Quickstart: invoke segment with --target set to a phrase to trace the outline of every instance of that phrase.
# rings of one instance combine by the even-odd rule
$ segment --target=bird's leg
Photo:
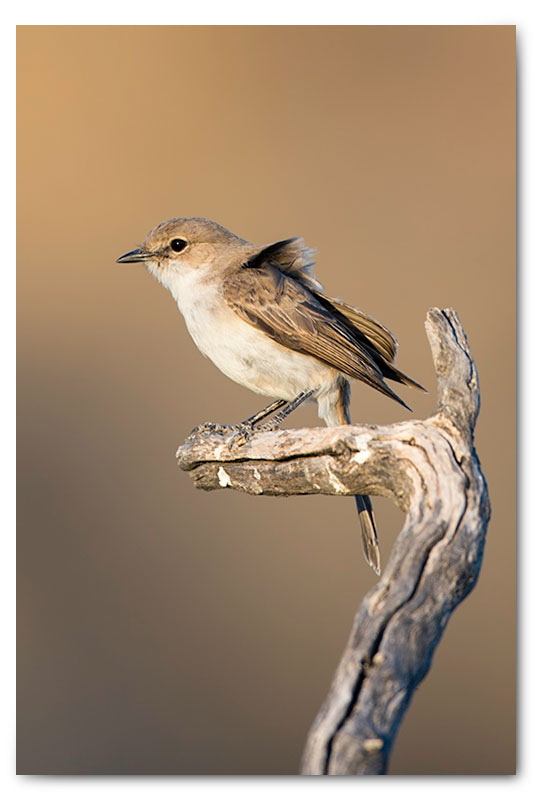
[[[287,404],[265,424],[259,427],[260,430],[276,430],[285,419],[295,410],[313,395],[313,391],[307,391],[300,394],[292,401]]]
[[[227,425],[211,422],[207,422],[195,427],[191,433],[192,435],[196,435],[204,433],[219,433],[224,434],[230,431],[237,433],[242,434],[243,441],[251,437],[253,427],[259,422],[267,416],[285,405],[288,401],[279,399],[273,402],[266,407],[237,425]]]
[[[242,422],[241,425],[253,427],[264,418],[280,408],[288,402],[280,399],[273,402],[266,407],[247,419]]]
[[[236,434],[232,439],[230,446],[231,449],[238,447],[250,440],[254,433],[259,432],[266,432],[276,430],[288,415],[308,399],[314,393],[311,391],[300,393],[292,402],[282,401],[277,401],[237,427]],[[285,405],[282,409],[267,422],[261,425],[257,425],[258,420],[263,418],[281,405]]]

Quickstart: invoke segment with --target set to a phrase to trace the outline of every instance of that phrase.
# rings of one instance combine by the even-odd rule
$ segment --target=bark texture
[[[262,432],[240,446],[231,446],[235,436],[230,427],[212,424],[195,429],[176,455],[181,468],[188,471],[197,487],[206,490],[229,488],[253,494],[283,495],[306,494],[354,495],[358,494],[381,495],[392,499],[407,515],[381,579],[362,601],[328,695],[309,733],[302,761],[302,773],[316,775],[385,774],[395,736],[413,692],[430,668],[432,655],[453,610],[474,587],[480,569],[490,509],[487,487],[472,441],[480,402],[477,371],[456,312],[431,308],[426,316],[426,328],[438,381],[436,414],[428,418],[384,426],[363,425]]]

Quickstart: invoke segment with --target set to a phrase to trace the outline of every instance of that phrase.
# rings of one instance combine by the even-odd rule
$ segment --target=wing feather
[[[380,355],[388,361],[393,361],[397,353],[397,341],[391,332],[369,314],[336,298],[331,298],[320,292],[314,292],[321,300],[329,303],[370,340]]]
[[[319,292],[323,290],[322,284],[318,280],[313,273],[314,261],[314,251],[307,247],[299,236],[297,237],[276,242],[258,250],[244,266],[248,268],[256,268],[268,263],[278,268],[281,272],[298,281],[310,290]]]
[[[287,348],[310,355],[350,377],[360,380],[407,407],[403,401],[384,382],[382,370],[373,355],[345,324],[338,318],[299,280],[295,280],[288,274],[262,259],[250,262],[227,276],[223,284],[224,296],[229,305],[242,319],[260,329],[270,337]]]
[[[370,315],[362,310],[351,306],[338,298],[331,298],[324,294],[323,287],[316,277],[313,272],[314,262],[314,251],[307,247],[302,239],[298,237],[276,242],[258,250],[249,260],[245,266],[249,268],[256,268],[268,263],[278,268],[281,272],[298,281],[319,298],[321,302],[332,305],[338,313],[342,314],[348,324],[354,325],[357,330],[365,335],[376,349],[380,355],[388,361],[393,361],[397,352],[397,343],[392,333]]]

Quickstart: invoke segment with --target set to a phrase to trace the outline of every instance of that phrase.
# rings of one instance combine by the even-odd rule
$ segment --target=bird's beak
[[[116,263],[120,263],[141,262],[146,260],[151,257],[152,254],[146,252],[141,249],[135,249],[119,257],[116,261]]]

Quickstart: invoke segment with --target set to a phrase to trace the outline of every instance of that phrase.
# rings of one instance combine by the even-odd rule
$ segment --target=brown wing
[[[355,328],[366,336],[382,357],[388,361],[392,362],[396,356],[397,350],[397,341],[391,332],[369,314],[357,308],[351,306],[337,298],[331,298],[320,292],[316,291],[315,293],[321,301],[325,301],[330,304],[352,324],[356,327]]]
[[[276,242],[258,250],[245,265],[252,268],[259,267],[266,263],[273,265],[286,275],[297,280],[310,290],[319,292],[323,290],[322,284],[318,280],[313,273],[314,261],[313,262],[314,251],[307,247],[302,239],[298,237]]]
[[[293,238],[274,243],[260,250],[247,262],[246,266],[255,268],[267,262],[276,267],[285,274],[301,283],[315,295],[322,302],[331,306],[344,317],[345,324],[354,326],[359,333],[363,333],[383,358],[391,363],[394,359],[397,351],[397,343],[392,333],[365,311],[351,306],[338,298],[330,298],[324,293],[322,285],[313,273],[314,261],[314,251],[307,247],[302,238]]]
[[[375,360],[385,379],[394,381],[407,385],[425,392],[425,388],[420,384],[399,370],[393,363],[397,348],[397,343],[391,332],[369,315],[359,309],[352,307],[340,300],[330,298],[322,293],[314,291],[313,294],[323,306],[346,326],[355,338],[371,356]]]
[[[242,319],[260,329],[268,336],[287,348],[310,355],[350,377],[359,379],[408,408],[404,402],[383,381],[383,374],[372,354],[340,319],[335,316],[300,282],[292,278],[271,264],[253,261],[226,276],[223,286],[224,295],[228,304]]]
[[[250,268],[258,268],[268,263],[301,284],[349,331],[351,335],[376,364],[386,380],[392,380],[425,391],[424,387],[402,372],[393,364],[397,351],[397,341],[389,330],[365,311],[354,307],[337,298],[330,298],[324,292],[322,286],[313,273],[313,251],[308,248],[300,237],[276,242],[258,250],[245,265]]]

